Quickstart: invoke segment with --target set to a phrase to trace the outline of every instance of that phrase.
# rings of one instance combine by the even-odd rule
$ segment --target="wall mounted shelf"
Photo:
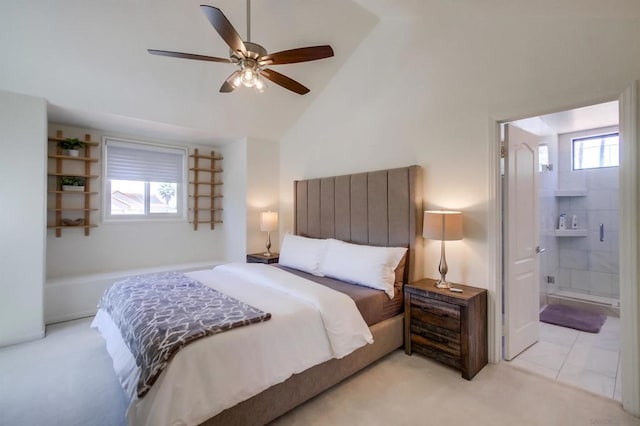
[[[81,195],[92,194],[90,195],[98,194],[98,192],[93,192],[83,191],[85,192],[79,191],[71,191],[73,192],[65,191],[48,191],[48,193],[53,194],[68,194]]]
[[[60,230],[64,228],[67,229],[73,228],[78,229],[83,229],[87,230],[90,228],[94,228],[98,226],[95,224],[90,224],[88,225],[48,225],[47,228],[52,229]]]
[[[563,230],[557,229],[555,231],[555,236],[558,237],[587,237],[588,235],[588,230],[584,229],[567,229]]]
[[[92,148],[99,147],[99,143],[92,141],[89,134],[85,135],[82,149],[83,155],[76,157],[64,154],[63,150],[57,145],[65,140],[62,131],[56,131],[56,137],[48,138],[48,142],[52,144],[48,150],[49,168],[48,175],[50,179],[48,184],[50,197],[54,202],[50,202],[47,211],[51,213],[47,228],[54,229],[56,237],[61,237],[63,229],[75,228],[84,230],[84,235],[89,237],[91,228],[98,226],[91,222],[91,214],[99,209],[92,207],[92,196],[99,193],[91,190],[92,180],[98,178],[97,174],[92,174],[92,165],[98,163],[99,159],[92,156]],[[62,191],[61,177],[80,177],[85,179],[84,191]],[[74,225],[64,225],[63,221],[77,220],[81,219],[82,224]],[[73,213],[74,219],[62,218],[65,213]]]
[[[558,197],[579,197],[588,195],[586,189],[565,189],[561,190],[556,190],[555,192],[555,196]]]
[[[209,224],[212,231],[216,224],[221,224],[220,213],[224,209],[218,204],[223,196],[218,191],[222,184],[221,177],[223,170],[219,165],[223,159],[221,155],[216,155],[214,151],[210,151],[210,155],[200,154],[198,149],[194,149],[194,153],[189,156],[193,161],[193,165],[189,169],[192,178],[190,181],[190,192],[189,197],[192,205],[190,209],[190,223],[194,225],[194,230],[198,230],[198,224]]]
[[[55,173],[48,173],[48,176],[56,176],[60,177],[64,176],[75,177],[94,178],[100,177],[97,175],[87,175],[85,174],[71,173],[57,172]]]
[[[96,208],[58,208],[60,209],[54,208],[49,208],[48,211],[98,211],[98,209]]]

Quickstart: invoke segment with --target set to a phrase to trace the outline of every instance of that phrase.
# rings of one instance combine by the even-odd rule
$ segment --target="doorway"
[[[618,142],[619,109],[617,101],[506,123],[506,129],[515,127],[537,138],[538,148],[534,189],[537,193],[538,217],[536,225],[537,243],[536,287],[539,291],[537,310],[542,311],[552,304],[600,315],[607,319],[597,334],[543,322],[536,322],[536,333],[529,333],[530,339],[515,351],[507,338],[504,358],[511,360],[512,365],[573,385],[610,398],[621,400],[620,345],[618,245],[619,218],[618,203]],[[505,240],[505,278],[509,279],[511,247]],[[514,210],[505,209],[505,228],[509,226]],[[506,312],[510,304],[519,299],[505,297]],[[513,173],[507,173],[506,179],[514,179]],[[520,336],[511,335],[512,340],[522,340]],[[503,238],[510,238],[508,228]],[[507,323],[507,334],[512,333]],[[503,187],[509,188],[509,180]]]
[[[630,83],[619,95],[620,109],[621,160],[620,171],[620,228],[624,231],[619,234],[620,242],[620,304],[621,360],[620,367],[624,373],[622,380],[622,405],[625,410],[636,416],[640,416],[640,366],[637,361],[640,353],[640,330],[637,326],[640,322],[640,270],[637,265],[640,258],[640,219],[640,195],[639,191],[640,169],[640,81]],[[489,138],[492,142],[487,151],[487,163],[489,172],[488,191],[489,200],[487,229],[488,233],[488,261],[491,266],[488,271],[488,286],[491,296],[488,306],[489,350],[490,363],[499,363],[502,358],[503,316],[501,308],[503,306],[502,285],[504,272],[502,258],[502,203],[500,164],[500,123],[510,120],[489,119]],[[608,100],[614,100],[613,94]]]

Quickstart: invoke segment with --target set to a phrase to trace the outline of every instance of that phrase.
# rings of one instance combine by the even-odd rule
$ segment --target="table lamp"
[[[445,241],[462,240],[462,213],[458,211],[425,211],[423,219],[423,237],[429,239],[441,241],[441,258],[438,270],[439,270],[441,277],[437,282],[435,286],[438,288],[451,288],[451,283],[446,281],[446,274],[448,270],[445,254]]]
[[[271,246],[270,236],[270,232],[278,229],[278,212],[267,211],[261,213],[260,218],[260,230],[267,232],[266,250],[265,256],[271,256],[270,248]]]

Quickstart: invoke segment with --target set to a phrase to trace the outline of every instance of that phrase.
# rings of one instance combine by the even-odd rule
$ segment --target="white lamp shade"
[[[423,228],[423,237],[428,239],[444,241],[461,240],[463,236],[462,221],[462,213],[458,211],[424,211]]]
[[[260,230],[269,232],[277,230],[278,226],[278,212],[266,211],[268,212],[262,212],[260,216]]]

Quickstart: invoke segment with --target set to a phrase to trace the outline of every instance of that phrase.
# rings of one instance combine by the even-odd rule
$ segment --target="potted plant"
[[[85,188],[85,178],[76,176],[65,176],[61,178],[62,191],[69,191],[84,192]]]
[[[73,157],[79,157],[79,149],[83,147],[84,143],[77,138],[67,138],[57,144],[58,146],[64,150],[66,155]]]

